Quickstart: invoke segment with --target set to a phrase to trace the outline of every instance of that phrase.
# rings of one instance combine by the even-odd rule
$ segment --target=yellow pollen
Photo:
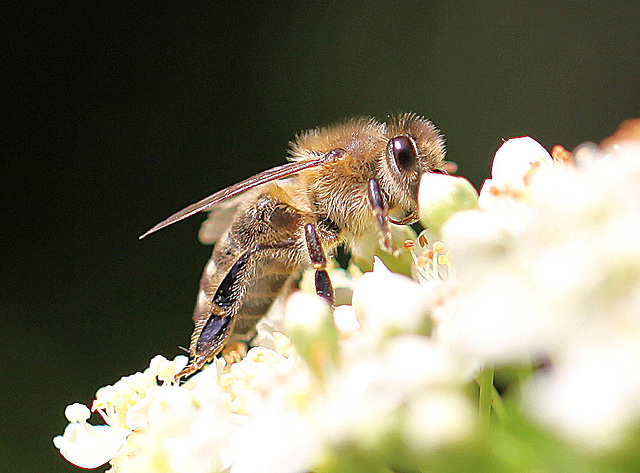
[[[575,160],[573,154],[561,145],[555,145],[551,151],[551,155],[554,161],[563,163],[572,164]]]

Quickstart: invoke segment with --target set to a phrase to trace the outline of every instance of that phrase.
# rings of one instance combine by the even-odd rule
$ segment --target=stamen
[[[573,154],[561,145],[554,145],[551,151],[551,155],[553,160],[559,163],[574,164],[575,162],[575,158]]]
[[[411,240],[405,240],[403,243],[403,247],[407,250],[414,250],[416,246],[415,244],[416,243]]]
[[[410,249],[416,270],[423,282],[436,281],[443,281],[453,276],[453,269],[447,253],[445,251],[445,244],[441,241],[436,241],[430,246],[425,231],[419,235],[417,241],[422,251],[416,249],[415,243],[412,248],[408,248],[412,245],[405,245],[406,248]]]

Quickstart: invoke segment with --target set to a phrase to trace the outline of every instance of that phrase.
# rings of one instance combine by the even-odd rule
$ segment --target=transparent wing
[[[245,196],[241,194],[227,199],[208,210],[207,218],[201,224],[198,236],[199,240],[204,244],[215,244],[229,228],[229,224],[237,212],[239,207],[243,203]],[[258,186],[252,190],[256,191],[261,186]]]
[[[287,163],[262,172],[213,194],[200,201],[193,204],[177,212],[153,227],[139,237],[141,239],[159,230],[195,214],[209,209],[216,204],[257,186],[294,174],[298,173],[303,170],[319,166],[328,162],[334,160],[342,154],[342,150],[333,150],[319,157],[306,160]]]

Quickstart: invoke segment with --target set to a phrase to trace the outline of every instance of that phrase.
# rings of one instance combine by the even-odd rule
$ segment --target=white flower
[[[442,387],[447,386],[454,392],[466,381],[460,368],[448,352],[432,339],[421,335],[399,335],[374,351],[348,349],[340,369],[328,380],[322,393],[313,400],[309,412],[314,426],[329,445],[357,444],[365,448],[375,448],[376,442],[388,435],[394,435],[398,428],[397,419],[409,419],[403,414],[408,404],[424,395],[437,400]],[[459,436],[452,434],[439,440],[429,439],[434,444],[446,444]],[[469,426],[465,425],[449,426],[451,431],[466,432]],[[461,411],[459,416],[447,417],[454,424],[466,416],[466,411]]]
[[[297,410],[271,406],[261,410],[246,423],[240,426],[235,432],[233,438],[233,455],[234,461],[231,473],[298,473],[310,470],[321,446],[321,441],[313,430],[311,424]]]
[[[96,394],[96,398],[92,405],[92,410],[99,412],[107,424],[131,430],[136,427],[128,424],[127,419],[128,410],[138,402],[144,398],[150,389],[157,387],[157,379],[161,379],[165,385],[170,383],[174,375],[185,366],[188,360],[186,356],[177,356],[174,361],[169,361],[161,356],[156,356],[145,371],[121,378],[115,385],[101,388]]]
[[[407,277],[390,272],[377,258],[372,272],[364,274],[356,283],[353,298],[353,306],[359,321],[364,330],[373,332],[380,338],[398,333],[420,330],[428,321],[428,315],[433,303],[429,292],[418,284]]]
[[[561,360],[557,360],[552,369],[534,378],[525,391],[525,405],[534,418],[543,424],[555,429],[571,440],[590,449],[602,450],[610,449],[620,444],[629,433],[628,427],[640,421],[640,345],[637,338],[614,337],[605,345],[602,340],[593,340],[588,344],[572,347]]]
[[[283,403],[294,406],[303,401],[309,389],[309,375],[303,367],[302,360],[297,356],[285,357],[271,349],[260,347],[255,347],[249,350],[245,359],[231,365],[229,371],[221,375],[220,384],[225,391],[231,395],[232,411],[237,414],[250,416],[255,415],[267,405]]]
[[[479,277],[487,273],[503,256],[515,243],[512,232],[503,225],[501,217],[485,210],[469,210],[454,214],[445,224],[442,239],[451,254],[450,258],[457,275],[465,275],[470,272],[468,278]],[[482,274],[477,274],[479,269]]]
[[[282,352],[260,346],[251,348],[244,359],[230,366],[229,370],[220,377],[220,386],[231,395],[232,412],[239,415],[237,428],[231,431],[229,456],[233,473],[268,472],[293,473],[310,469],[319,444],[304,414],[313,392],[313,380],[310,372],[284,335],[274,332],[275,346],[286,347]],[[309,302],[317,297],[302,293],[299,297]],[[321,310],[326,311],[323,304]]]
[[[497,157],[493,168],[504,188],[519,191],[503,195],[496,193],[483,200],[481,192],[480,210],[457,213],[443,228],[443,238],[451,252],[457,275],[456,290],[445,304],[451,315],[451,344],[467,357],[488,364],[507,364],[539,359],[551,364],[550,371],[535,375],[527,394],[527,408],[535,418],[581,444],[596,448],[608,448],[618,444],[629,427],[638,423],[640,408],[639,355],[640,337],[640,192],[640,147],[620,146],[614,153],[582,163],[581,167],[550,165],[542,152],[541,164],[529,173],[526,163],[535,162],[525,156],[520,165],[503,173]],[[513,211],[519,207],[527,210],[523,220]]]
[[[424,452],[438,447],[454,445],[470,438],[476,427],[476,413],[466,397],[456,390],[450,389],[435,389],[428,392],[424,392],[409,399],[407,403],[406,414],[406,423],[403,433],[409,447],[417,453],[424,455]]]
[[[333,316],[335,325],[338,330],[341,337],[346,338],[355,333],[360,327],[355,311],[351,305],[342,305],[334,308],[334,312]]]
[[[313,408],[309,412],[315,425],[320,429],[323,437],[331,444],[337,445],[380,435],[387,430],[386,423],[391,415],[401,404],[404,395],[401,386],[393,382],[395,377],[382,356],[369,353],[365,356],[349,358],[340,371],[329,382],[325,389],[324,395],[316,399]]]
[[[449,191],[463,182],[447,176],[431,176],[423,183],[421,202],[438,211],[442,231],[437,238],[433,227],[417,236],[412,230],[393,230],[405,243],[401,258],[374,259],[373,272],[362,273],[370,263],[361,261],[345,270],[333,266],[329,269],[340,295],[335,310],[315,295],[312,270],[303,275],[301,290],[277,302],[257,327],[257,334],[245,358],[229,366],[220,357],[180,386],[173,379],[188,360],[155,357],[146,370],[98,390],[93,406],[107,425],[88,425],[89,409],[77,403],[65,411],[70,424],[54,442],[66,459],[86,469],[110,462],[114,473],[172,473],[344,471],[362,457],[364,469],[423,471],[472,455],[483,471],[519,468],[519,449],[531,427],[506,429],[487,415],[492,408],[501,417],[509,415],[491,384],[494,365],[521,372],[542,360],[545,369],[527,370],[530,382],[509,393],[514,408],[541,426],[597,454],[615,453],[640,426],[640,146],[619,143],[606,156],[593,151],[574,168],[568,162],[554,163],[543,148],[528,137],[507,141],[495,155],[492,179],[485,182],[478,206],[462,204]],[[480,417],[471,395],[480,372]],[[503,443],[486,457],[490,434]],[[374,250],[363,245],[361,256],[372,257]],[[420,284],[391,270],[415,275]],[[538,470],[535,460],[521,469]],[[504,457],[505,444],[516,448]],[[405,263],[414,260],[413,274]],[[435,192],[428,200],[425,188]]]
[[[99,412],[108,425],[93,426],[86,423],[90,411],[82,405],[74,404],[67,409],[67,416],[71,423],[62,437],[55,437],[54,442],[68,461],[84,468],[94,468],[109,461],[116,472],[155,471],[201,473],[223,470],[230,465],[222,460],[231,427],[229,396],[223,392],[218,383],[218,378],[223,361],[218,361],[192,378],[186,385],[181,387],[172,384],[175,374],[185,366],[187,357],[181,356],[171,362],[158,355],[152,360],[147,370],[123,378],[113,385],[99,389],[92,408]],[[217,427],[211,432],[212,424]]]
[[[339,333],[334,321],[329,304],[318,296],[299,291],[289,296],[285,310],[285,329],[291,338],[301,356],[309,365],[313,369],[320,373],[332,368],[337,358]]]
[[[449,336],[453,337],[451,343],[459,353],[465,355],[468,359],[490,364],[507,364],[513,362],[527,362],[532,359],[538,359],[546,353],[547,341],[551,338],[556,327],[550,313],[544,304],[545,300],[537,297],[528,280],[514,272],[504,271],[487,273],[484,278],[476,280],[472,289],[465,281],[462,294],[453,298],[447,306],[455,315]]]
[[[527,180],[541,167],[552,165],[553,161],[549,153],[536,141],[530,137],[526,137],[512,138],[506,141],[496,152],[492,163],[491,178],[491,182],[498,189],[516,194],[524,191],[527,184]]]
[[[228,457],[225,461],[225,453],[229,446],[229,437],[233,429],[233,425],[229,412],[228,400],[217,385],[209,385],[215,387],[213,391],[205,390],[200,386],[191,390],[176,386],[167,386],[159,387],[142,402],[148,404],[147,426],[132,433],[127,442],[129,451],[111,461],[118,472],[160,471],[169,472],[207,473],[213,471],[221,471],[230,466]]]
[[[86,406],[76,403],[67,407],[65,414],[70,423],[66,428],[63,435],[54,438],[54,445],[59,449],[62,456],[70,462],[82,468],[91,469],[96,468],[106,463],[113,458],[123,445],[129,432],[125,429],[105,425],[97,426],[86,423],[90,416],[90,411]]]
[[[532,180],[536,174],[543,170],[553,166],[553,160],[547,151],[538,143],[530,137],[521,137],[507,140],[496,152],[492,164],[492,176],[483,183],[478,200],[480,208],[491,212],[502,228],[515,234],[522,233],[529,223],[531,218],[531,211],[527,204],[529,196],[529,188]]]
[[[637,189],[640,176],[637,162],[622,152],[579,168],[571,168],[564,165],[552,166],[544,156],[537,161],[527,154],[518,166],[503,173],[500,164],[509,162],[495,160],[494,170],[501,177],[498,181],[513,186],[518,183],[520,194],[504,197],[526,208],[528,216],[524,221],[509,208],[493,205],[476,210],[456,213],[443,227],[443,238],[451,252],[451,258],[457,274],[457,293],[446,302],[454,317],[454,330],[458,338],[457,346],[474,358],[489,363],[508,363],[562,352],[568,345],[567,340],[575,339],[602,323],[626,326],[637,322],[626,308],[629,300],[640,281],[640,193]],[[542,163],[530,174],[525,163]],[[509,219],[519,223],[515,227],[509,224]],[[522,179],[523,171],[530,179]]]

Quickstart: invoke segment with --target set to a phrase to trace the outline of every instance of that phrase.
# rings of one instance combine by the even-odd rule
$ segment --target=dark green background
[[[77,472],[59,457],[50,440],[65,429],[64,406],[75,401],[90,403],[97,388],[145,367],[153,355],[175,356],[188,342],[198,280],[210,250],[197,242],[198,216],[139,242],[136,236],[174,211],[252,173],[283,163],[287,142],[300,130],[354,116],[412,111],[430,117],[447,137],[449,158],[477,185],[489,174],[491,156],[503,138],[529,133],[549,149],[558,142],[570,148],[586,140],[598,141],[614,131],[621,119],[640,115],[640,2],[584,2],[459,2],[339,2],[317,5],[288,2],[258,6],[254,3],[128,6],[88,3],[39,6],[22,3],[3,16],[9,88],[3,90],[3,210],[0,309],[2,354],[0,471]]]

